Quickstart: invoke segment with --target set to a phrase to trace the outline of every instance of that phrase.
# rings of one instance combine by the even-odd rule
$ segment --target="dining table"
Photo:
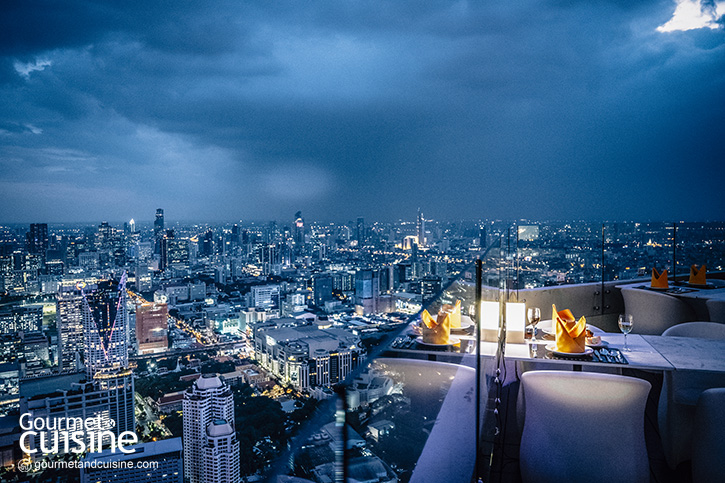
[[[511,361],[536,363],[541,362],[574,366],[575,371],[590,367],[608,367],[637,369],[653,371],[688,371],[725,373],[725,340],[715,340],[690,337],[680,337],[632,334],[626,335],[628,351],[624,347],[624,334],[606,332],[599,330],[595,333],[601,337],[601,343],[595,347],[588,347],[589,354],[563,354],[551,350],[555,342],[552,335],[546,334],[534,343],[528,340],[523,343],[505,343],[503,347],[504,359]],[[389,356],[419,358],[435,361],[459,363],[470,365],[476,354],[476,337],[472,334],[457,334],[456,343],[436,347],[415,342],[388,348],[384,353]],[[482,358],[496,358],[499,345],[495,340],[482,340],[478,352]],[[400,336],[404,341],[406,336]]]

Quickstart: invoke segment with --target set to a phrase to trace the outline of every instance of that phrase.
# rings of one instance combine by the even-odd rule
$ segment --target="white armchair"
[[[673,296],[645,289],[624,287],[621,291],[624,301],[626,313],[633,314],[634,320],[633,333],[649,335],[660,335],[670,327],[677,324],[694,320],[694,311],[687,303]]]
[[[693,449],[692,465],[693,483],[712,483],[725,481],[725,436],[725,392],[725,388],[715,388],[704,391],[701,395],[696,406],[694,426]]]
[[[649,382],[635,378],[609,374],[551,371],[530,371],[521,377],[525,415],[520,451],[520,468],[523,482],[547,483],[578,482],[649,482],[650,474],[644,435],[644,414],[647,397],[651,387]]]
[[[704,390],[715,387],[725,386],[725,374],[693,371],[674,371],[665,373],[658,408],[658,421],[661,440],[666,460],[669,466],[674,469],[681,463],[692,458],[693,434],[693,423],[695,416],[695,407],[698,397]],[[663,336],[686,337],[693,337],[725,340],[725,324],[710,322],[690,322],[673,326],[664,332]]]

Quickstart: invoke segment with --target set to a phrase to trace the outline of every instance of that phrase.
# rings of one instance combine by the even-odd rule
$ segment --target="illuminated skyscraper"
[[[426,246],[425,227],[425,220],[421,211],[419,207],[417,217],[416,234],[418,238],[418,245],[422,247]]]
[[[161,240],[164,235],[164,213],[163,209],[159,208],[156,212],[154,223],[154,238],[155,242],[154,247],[154,253],[160,253],[161,247]]]
[[[56,295],[56,322],[58,333],[59,359],[60,370],[74,372],[82,368],[82,359],[84,351],[83,301],[79,282],[69,281],[61,284]]]
[[[300,254],[303,253],[304,239],[304,220],[302,217],[301,211],[299,211],[295,214],[295,218],[293,230],[293,239],[295,247],[294,248],[296,254]]]
[[[21,398],[21,411],[30,413],[35,417],[47,418],[51,420],[62,418],[83,418],[100,417],[103,428],[109,429],[117,436],[123,432],[135,430],[134,400],[134,384],[132,373],[128,368],[128,354],[126,336],[126,273],[119,282],[105,280],[91,286],[79,281],[76,286],[82,300],[82,315],[86,371],[88,382],[73,383],[70,391],[64,390],[50,394],[43,398]],[[74,311],[76,293],[68,289],[67,300],[70,312]],[[39,437],[48,437],[39,434],[30,440],[30,448],[38,447]],[[48,428],[59,427],[57,422],[49,423]],[[72,320],[77,316],[73,312],[68,320]],[[104,437],[104,445],[110,441]]]
[[[366,238],[365,235],[365,222],[363,217],[358,217],[357,220],[356,234],[356,238],[359,247],[365,245]]]
[[[30,229],[26,235],[26,246],[29,253],[40,256],[44,260],[49,241],[48,234],[48,225],[45,223],[40,223],[36,224],[30,224]]]
[[[234,405],[233,394],[228,385],[221,380],[219,376],[206,374],[197,379],[193,386],[184,393],[183,410],[184,475],[193,483],[236,483],[239,479],[239,446],[234,429]]]
[[[81,289],[83,299],[83,322],[85,337],[85,359],[86,371],[89,377],[93,378],[100,373],[104,374],[128,368],[128,348],[126,344],[127,319],[126,298],[126,276],[125,271],[120,282],[110,281],[99,281],[96,288],[87,293]]]
[[[157,352],[166,350],[168,345],[167,333],[168,329],[168,314],[167,305],[162,303],[145,303],[138,306],[136,310],[136,337],[139,344],[139,350],[141,354]]]
[[[161,252],[160,269],[165,270],[169,268],[177,268],[181,269],[188,268],[189,264],[189,240],[176,238],[173,230],[167,230],[161,241]]]
[[[154,234],[156,238],[160,238],[163,234],[164,229],[165,225],[164,224],[164,210],[160,208],[156,210],[154,225]]]

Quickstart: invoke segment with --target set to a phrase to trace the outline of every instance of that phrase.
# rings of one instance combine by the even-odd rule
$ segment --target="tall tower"
[[[39,255],[44,261],[49,240],[48,235],[48,225],[45,223],[39,223],[37,224],[30,224],[30,229],[26,235],[26,243],[27,249],[30,254]]]
[[[418,207],[416,230],[416,234],[418,238],[418,245],[422,247],[426,246],[425,231],[425,220],[421,211]]]
[[[239,478],[239,447],[234,429],[234,404],[233,395],[228,385],[221,380],[219,376],[206,374],[199,378],[184,394],[183,410],[184,474],[192,483],[228,483],[237,482]]]
[[[160,208],[157,208],[154,223],[154,241],[155,239],[154,252],[156,254],[160,253],[161,247],[161,240],[165,233],[164,228],[165,225],[164,220],[164,210]]]
[[[156,210],[154,225],[154,234],[157,238],[163,235],[163,231],[165,226],[164,221],[164,210],[160,208]]]
[[[362,247],[365,243],[365,222],[363,217],[357,217],[356,235],[356,239],[358,243],[358,247]]]
[[[124,272],[120,282],[106,280],[98,282],[97,288],[88,293],[82,290],[83,302],[83,322],[85,337],[85,358],[86,372],[91,379],[100,374],[108,374],[128,367],[128,350],[126,342],[127,320],[126,295],[126,273]]]
[[[161,240],[160,269],[165,270],[171,267],[178,268],[188,268],[189,262],[189,243],[187,239],[179,239],[175,237],[174,229],[168,229]]]
[[[119,282],[108,280],[99,281],[95,289],[87,293],[82,283],[80,287],[83,300],[83,322],[85,337],[85,358],[86,374],[93,383],[94,389],[106,395],[107,401],[104,407],[99,409],[102,418],[114,421],[113,430],[117,435],[124,431],[133,431],[135,427],[134,402],[134,384],[132,372],[128,367],[127,317],[126,290],[126,271]]]
[[[70,371],[74,372],[80,369],[82,365],[82,356],[84,352],[84,332],[83,315],[84,305],[81,291],[83,287],[83,282],[63,282],[59,287],[56,296],[56,322],[58,334],[59,358],[60,371],[65,372]]]
[[[299,211],[295,214],[295,218],[293,230],[293,239],[295,247],[295,253],[299,254],[303,252],[304,238],[304,220],[302,217],[301,211]]]

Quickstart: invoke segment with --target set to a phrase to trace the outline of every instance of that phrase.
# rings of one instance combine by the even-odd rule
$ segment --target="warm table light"
[[[499,303],[491,301],[481,301],[481,315],[480,319],[481,327],[481,340],[491,342],[496,342],[498,338],[499,320]]]
[[[514,303],[510,302],[506,304],[506,343],[525,343],[525,325],[526,327],[525,316],[526,308],[525,303]]]

